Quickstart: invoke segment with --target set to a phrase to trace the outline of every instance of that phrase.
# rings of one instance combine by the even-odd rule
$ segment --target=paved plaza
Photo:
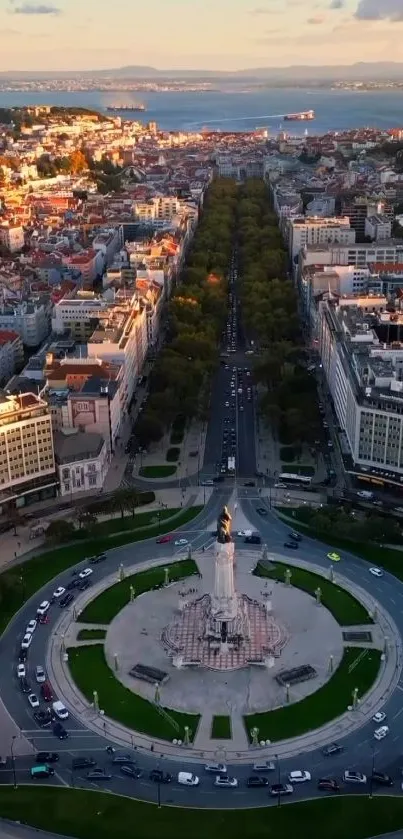
[[[106,656],[111,668],[115,669],[116,655],[119,667],[115,674],[127,687],[149,699],[155,699],[155,686],[131,677],[128,672],[138,663],[164,670],[170,678],[160,687],[160,700],[163,705],[185,711],[218,714],[232,713],[240,715],[254,711],[270,709],[283,705],[285,701],[285,690],[274,678],[282,671],[305,665],[311,665],[317,673],[316,678],[301,683],[290,689],[290,701],[295,702],[314,692],[330,678],[329,660],[332,655],[334,670],[342,658],[343,644],[341,629],[328,610],[321,606],[309,595],[293,587],[255,577],[251,573],[256,561],[256,553],[241,549],[236,552],[236,588],[254,603],[271,600],[272,610],[269,620],[283,642],[278,648],[279,655],[272,657],[270,668],[264,664],[220,671],[209,668],[208,660],[203,667],[176,667],[173,662],[174,656],[168,654],[166,640],[168,627],[181,626],[181,601],[186,597],[202,600],[213,588],[214,551],[205,551],[197,560],[202,575],[200,580],[176,583],[157,591],[147,592],[128,605],[117,615],[108,628],[105,644]]]

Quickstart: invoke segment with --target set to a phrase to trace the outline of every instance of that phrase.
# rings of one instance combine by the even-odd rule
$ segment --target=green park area
[[[298,567],[284,563],[258,562],[253,573],[257,576],[268,578],[278,581],[285,582],[287,568],[291,572],[290,585],[300,589],[315,597],[319,587],[321,591],[321,603],[330,611],[341,626],[359,625],[374,622],[364,606],[346,590],[322,576]]]
[[[140,839],[190,839],[222,839],[227,836],[233,839],[292,839],[299,837],[318,839],[364,839],[400,829],[403,825],[403,797],[385,795],[372,797],[349,795],[287,804],[280,807],[243,809],[196,809],[164,806],[159,808],[155,805],[103,792],[41,786],[35,787],[21,786],[16,790],[11,787],[0,787],[0,817],[22,822],[47,831],[81,839],[131,839],[134,835]]]
[[[139,471],[139,475],[144,478],[152,479],[165,478],[175,475],[177,469],[176,465],[171,465],[166,464],[162,465],[148,466],[141,467]]]
[[[87,640],[95,641],[104,640],[106,636],[106,630],[99,628],[94,628],[92,629],[82,629],[78,632],[77,636],[77,640],[82,641],[89,641]]]
[[[156,704],[132,692],[119,681],[106,662],[103,645],[85,645],[68,649],[70,672],[77,686],[87,699],[92,702],[95,689],[98,694],[100,707],[105,711],[105,715],[136,731],[158,738],[171,741],[175,738],[183,739],[185,726],[189,726],[189,736],[192,740],[197,731],[200,715],[184,713],[169,709],[162,709]]]
[[[160,511],[169,515],[158,524],[135,528],[138,516],[131,522],[135,529],[112,535],[106,540],[105,535],[101,538],[92,538],[83,540],[74,544],[52,549],[39,554],[7,571],[0,574],[0,632],[3,631],[14,614],[28,598],[56,576],[92,555],[108,550],[145,539],[157,537],[170,529],[181,527],[197,516],[203,508],[198,506],[182,510],[170,510]]]
[[[142,571],[127,577],[108,588],[91,601],[78,617],[80,622],[96,624],[109,624],[119,611],[130,602],[131,590],[134,598],[145,592],[163,587],[165,579],[165,567],[167,567],[170,582],[174,582],[199,573],[196,563],[191,559],[186,559]]]
[[[211,737],[213,739],[219,739],[230,740],[232,737],[232,733],[231,718],[227,715],[215,715],[212,720]]]
[[[274,742],[298,736],[321,727],[342,715],[352,703],[353,692],[357,687],[360,700],[365,695],[375,682],[379,669],[381,652],[377,650],[366,650],[345,647],[341,662],[330,679],[322,687],[299,702],[293,701],[292,686],[290,690],[290,704],[270,711],[246,715],[244,720],[251,741],[251,730],[257,726],[260,739]]]

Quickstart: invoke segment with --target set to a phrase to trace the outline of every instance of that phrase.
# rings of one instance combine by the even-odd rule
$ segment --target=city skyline
[[[98,0],[86,5],[84,13],[78,0],[51,0],[41,3],[18,0],[0,0],[0,34],[2,42],[0,70],[95,70],[134,64],[176,69],[231,70],[262,66],[348,64],[363,61],[402,60],[403,0],[222,0],[218,5],[211,0],[157,0],[140,7],[129,6],[125,0],[115,0],[112,11],[106,0]]]

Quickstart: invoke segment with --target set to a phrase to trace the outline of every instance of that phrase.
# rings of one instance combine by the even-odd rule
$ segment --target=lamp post
[[[278,793],[278,797],[277,806],[280,807],[281,805],[281,799],[280,786],[281,780],[280,763],[278,754],[275,754],[275,758],[277,763],[277,775]]]
[[[370,781],[369,798],[372,798],[373,794],[373,777],[375,769],[375,745],[372,741],[371,745],[372,751],[372,764]]]
[[[14,743],[17,738],[17,735],[13,735],[12,738],[10,748],[11,757],[12,763],[13,781],[13,785],[14,789],[17,789],[17,784],[16,771],[15,764],[14,747]]]

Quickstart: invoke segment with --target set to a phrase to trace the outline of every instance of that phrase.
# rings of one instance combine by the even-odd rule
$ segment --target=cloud
[[[331,0],[329,7],[332,10],[334,10],[343,8],[344,4],[344,0]]]
[[[355,17],[361,20],[380,20],[403,21],[403,0],[359,0],[357,8],[355,13]]]
[[[309,18],[308,18],[306,22],[311,25],[319,25],[323,23],[324,22],[324,18],[321,16],[314,16]]]
[[[57,7],[49,5],[39,4],[41,5],[32,5],[27,3],[20,6],[16,6],[12,11],[14,14],[23,15],[52,15],[56,16],[61,14],[61,9]]]

